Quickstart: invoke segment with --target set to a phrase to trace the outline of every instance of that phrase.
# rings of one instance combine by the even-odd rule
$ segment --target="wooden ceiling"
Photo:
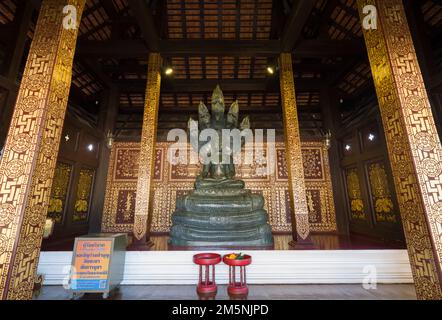
[[[159,52],[174,68],[173,77],[164,77],[161,94],[161,110],[194,110],[200,100],[207,101],[215,84],[220,83],[226,95],[227,103],[238,99],[244,111],[267,110],[271,112],[280,112],[280,100],[278,75],[270,76],[266,73],[267,64],[275,65],[280,51],[293,52],[294,69],[298,103],[301,109],[310,110],[317,116],[320,102],[319,92],[323,85],[332,86],[343,98],[352,99],[372,89],[371,73],[366,54],[355,0],[149,0],[87,0],[80,28],[77,50],[74,64],[72,98],[91,112],[97,112],[95,102],[106,89],[117,89],[120,93],[120,108],[123,113],[141,112],[143,106],[147,67],[148,52]],[[436,0],[420,1],[420,8],[427,30],[442,30],[442,5]],[[14,20],[20,0],[0,0],[0,24],[7,25]],[[36,20],[35,18],[28,35],[31,40]],[[442,44],[434,50],[442,50]],[[442,57],[438,62],[442,67]]]

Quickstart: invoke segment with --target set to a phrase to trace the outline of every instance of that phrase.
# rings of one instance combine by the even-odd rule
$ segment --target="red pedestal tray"
[[[231,254],[227,254],[222,258],[224,263],[229,266],[229,282],[228,291],[229,295],[248,295],[248,290],[246,278],[246,266],[250,265],[252,261],[252,257],[249,255],[244,255],[243,259],[239,260],[234,259],[230,259],[226,258]]]
[[[193,260],[195,264],[199,265],[199,279],[197,287],[197,293],[202,294],[212,294],[217,292],[217,286],[215,280],[215,265],[221,263],[221,257],[219,254],[211,253],[200,253],[202,254],[197,254],[193,256]],[[211,275],[210,273],[210,269],[212,269]]]

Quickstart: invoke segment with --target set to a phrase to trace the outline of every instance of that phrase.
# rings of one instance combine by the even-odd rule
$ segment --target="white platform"
[[[362,283],[369,273],[376,272],[377,283],[413,283],[407,250],[360,250],[318,251],[252,251],[253,263],[247,268],[248,283],[253,284],[353,284]],[[197,277],[197,268],[192,262],[192,256],[197,252],[185,251],[151,251],[149,252],[127,252],[123,285],[151,285],[155,284],[170,285],[195,284]],[[42,252],[38,269],[39,273],[45,275],[45,285],[62,285],[68,275],[72,252]],[[217,268],[217,282],[224,285],[227,281],[229,268],[221,263]]]

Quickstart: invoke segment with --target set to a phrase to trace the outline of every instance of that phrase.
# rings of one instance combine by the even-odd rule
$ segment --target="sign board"
[[[79,238],[76,242],[73,254],[73,259],[71,277],[71,290],[85,292],[99,292],[107,290],[109,287],[109,279],[111,258],[113,249],[113,239],[107,239],[93,238],[83,239]]]

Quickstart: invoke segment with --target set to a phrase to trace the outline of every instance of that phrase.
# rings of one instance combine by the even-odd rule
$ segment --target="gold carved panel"
[[[72,165],[62,162],[58,162],[56,166],[53,182],[51,190],[51,195],[47,214],[49,218],[51,218],[57,223],[62,223],[64,218],[69,187],[71,179],[72,169]]]
[[[88,218],[90,207],[90,200],[92,195],[92,191],[95,173],[93,169],[82,168],[79,173],[79,178],[78,182],[77,187],[76,197],[74,205],[73,217],[72,218],[73,222],[84,222],[88,220]]]
[[[359,220],[366,221],[367,219],[366,210],[364,206],[364,202],[362,197],[360,181],[357,168],[350,168],[345,170],[347,195],[349,204],[351,219],[355,220]]]
[[[393,223],[397,223],[398,221],[391,193],[386,171],[385,166],[383,162],[377,162],[369,164],[367,170],[370,187],[371,199],[376,221],[379,222]]]

